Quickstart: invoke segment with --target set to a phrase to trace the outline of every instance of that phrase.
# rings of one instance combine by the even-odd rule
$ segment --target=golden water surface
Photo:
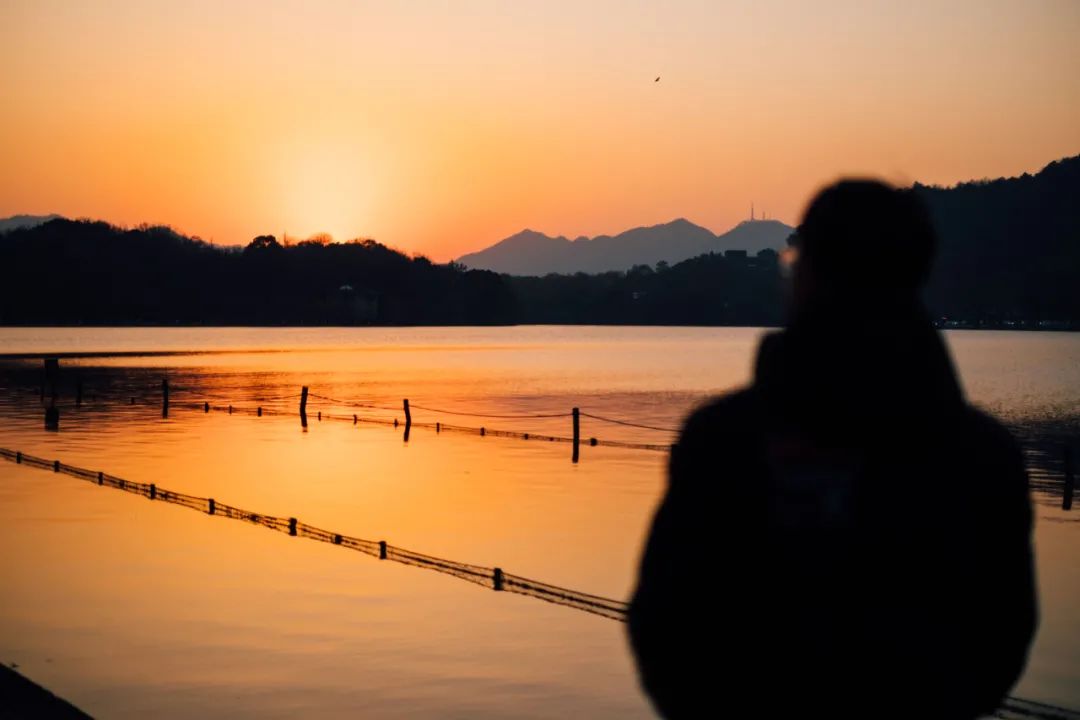
[[[402,428],[362,420],[403,421],[402,399],[410,399],[413,420],[568,437],[571,410],[670,429],[701,399],[748,381],[759,329],[524,327],[517,328],[315,329],[0,329],[0,446],[329,529],[612,598],[625,599],[632,589],[637,555],[664,481],[665,452],[585,444],[575,465],[567,443],[413,428],[406,443]],[[649,717],[651,709],[637,688],[622,623],[524,596],[494,592],[455,578],[124,493],[61,475],[0,462],[0,662],[7,662],[92,714],[107,717],[259,716],[480,717]],[[1080,403],[1080,337],[1066,334],[957,332],[947,335],[970,397],[1017,428],[1049,493],[1037,492],[1037,548],[1043,621],[1028,670],[1015,695],[1080,708],[1080,619],[1073,609],[1080,598],[1080,530],[1048,483],[1060,469],[1056,448],[1076,435]],[[72,353],[60,361],[60,432],[44,432],[40,392],[43,353]],[[650,444],[671,443],[672,433],[582,418],[582,437]],[[306,431],[295,414],[302,384],[311,388]],[[173,406],[162,419],[160,384],[167,377]],[[83,383],[83,405],[74,407],[75,382]]]

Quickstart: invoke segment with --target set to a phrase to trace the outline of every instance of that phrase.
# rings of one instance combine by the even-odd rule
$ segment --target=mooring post
[[[47,357],[43,359],[43,377],[41,391],[41,399],[44,403],[47,387],[50,396],[55,399],[57,394],[57,385],[59,370],[59,359],[54,357]]]
[[[411,429],[411,413],[408,399],[403,399],[403,406],[405,417],[405,429],[403,438],[405,442],[408,442]]]
[[[53,466],[54,472],[59,473],[60,471],[61,463],[59,460],[55,460]]]
[[[104,481],[104,473],[103,471],[99,471],[97,477],[98,484],[99,486],[103,485]]]
[[[149,489],[149,499],[153,501],[156,497],[156,485],[152,483]]]
[[[169,383],[167,378],[163,378],[161,382],[162,392],[162,417],[167,419],[169,408]]]
[[[297,518],[289,518],[289,536],[297,536]]]
[[[229,415],[233,414],[233,407],[230,403],[230,405],[228,405],[228,413]]]
[[[493,574],[493,589],[497,591],[502,591],[504,582],[503,572],[501,568],[495,567]]]
[[[214,515],[216,510],[215,501],[213,498],[208,498],[208,515]]]
[[[22,462],[22,453],[20,452],[16,452],[16,461],[15,459],[16,464],[21,464]]]
[[[379,546],[380,550],[379,559],[383,560],[387,559],[387,545],[386,541],[380,541]]]
[[[572,443],[572,462],[576,464],[579,460],[580,428],[580,413],[579,408],[575,407],[572,410],[572,428],[573,432]]]
[[[55,397],[54,397],[45,411],[45,429],[48,431],[59,431],[59,421],[60,413],[59,409],[55,404]]]
[[[1071,510],[1073,500],[1074,480],[1074,473],[1072,453],[1072,446],[1066,445],[1064,451],[1064,471],[1065,473],[1062,509],[1066,511]]]
[[[258,417],[262,417],[262,408],[263,407],[259,406],[257,408],[257,415]]]
[[[303,385],[301,393],[300,407],[299,410],[302,427],[307,428],[307,417],[306,410],[308,394],[308,387]]]
[[[208,413],[210,411],[210,407],[208,401],[204,403],[204,413]]]

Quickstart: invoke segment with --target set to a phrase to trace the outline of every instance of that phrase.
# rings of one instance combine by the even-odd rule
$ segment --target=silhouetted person
[[[1037,620],[1031,547],[1032,516],[1022,453],[1002,425],[966,404],[946,349],[923,309],[918,294],[930,271],[936,240],[927,212],[913,194],[870,181],[842,181],[814,198],[794,239],[795,260],[789,327],[766,337],[759,348],[753,385],[705,405],[690,416],[671,455],[667,493],[654,517],[629,615],[629,632],[643,687],[665,717],[973,718],[994,710],[1021,674]]]

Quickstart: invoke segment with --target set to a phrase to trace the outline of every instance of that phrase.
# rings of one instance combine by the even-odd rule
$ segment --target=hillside
[[[379,325],[530,323],[679,324],[733,325],[782,323],[784,313],[784,292],[773,244],[782,245],[791,229],[779,223],[744,223],[719,238],[685,220],[577,242],[526,232],[500,243],[501,251],[529,263],[551,262],[550,247],[572,248],[570,256],[595,262],[610,245],[642,254],[660,245],[696,255],[680,261],[635,262],[614,272],[510,275],[411,258],[370,240],[328,245],[310,240],[284,248],[271,236],[258,236],[245,249],[216,247],[160,227],[118,228],[101,222],[58,220],[0,233],[0,266],[13,269],[0,284],[0,325],[96,324]],[[1035,175],[965,183],[952,188],[912,187],[928,204],[941,237],[938,261],[926,295],[933,316],[975,327],[1080,327],[1080,156],[1054,162]]]

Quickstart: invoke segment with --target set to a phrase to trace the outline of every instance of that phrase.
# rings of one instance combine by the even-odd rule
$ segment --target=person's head
[[[927,210],[919,198],[910,190],[899,190],[877,180],[846,179],[826,187],[817,194],[805,212],[802,222],[790,240],[794,252],[793,307],[794,311],[823,302],[878,304],[891,300],[916,298],[930,271],[938,240]]]

